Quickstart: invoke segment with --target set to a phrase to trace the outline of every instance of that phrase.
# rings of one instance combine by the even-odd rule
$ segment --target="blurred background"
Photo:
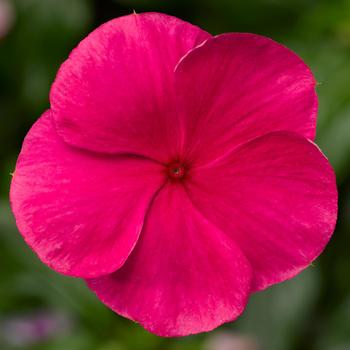
[[[350,0],[247,0],[243,1],[223,0],[0,0],[0,317],[0,349],[87,350],[325,350],[350,350],[350,345]],[[176,339],[162,339],[146,332],[139,326],[116,315],[100,303],[81,281],[58,275],[41,264],[23,241],[17,231],[8,205],[8,193],[11,176],[23,138],[32,124],[48,106],[48,92],[56,71],[71,50],[87,33],[100,24],[112,18],[131,13],[132,10],[165,12],[189,21],[214,34],[233,31],[258,33],[269,36],[291,48],[310,65],[318,80],[319,110],[317,142],[328,157],[336,171],[340,195],[338,224],[334,237],[322,256],[309,268],[293,280],[275,286],[264,292],[253,295],[245,313],[237,322],[223,326],[211,333]]]

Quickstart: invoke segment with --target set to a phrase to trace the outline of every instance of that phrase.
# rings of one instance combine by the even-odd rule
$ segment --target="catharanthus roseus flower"
[[[170,16],[150,13],[120,17],[101,26],[80,43],[60,69],[50,94],[51,107],[36,123],[28,133],[18,160],[11,188],[11,202],[19,230],[42,261],[58,272],[87,279],[88,285],[102,301],[117,313],[140,323],[148,330],[162,336],[177,336],[211,330],[221,324],[235,319],[241,314],[251,293],[292,277],[305,268],[321,253],[333,233],[337,212],[337,194],[334,174],[327,160],[314,143],[317,103],[314,79],[310,70],[296,55],[278,43],[259,35],[231,33],[213,37],[197,27]]]

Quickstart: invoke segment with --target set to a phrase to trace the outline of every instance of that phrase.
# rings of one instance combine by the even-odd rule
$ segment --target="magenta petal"
[[[331,237],[335,226],[337,214],[337,192],[334,172],[326,158],[312,142],[296,134],[288,132],[275,132],[256,139],[236,149],[224,158],[209,166],[194,169],[188,187],[189,194],[194,203],[205,216],[234,239],[250,261],[254,271],[254,289],[259,290],[292,277],[310,264],[322,251]]]
[[[144,229],[134,250],[124,266],[116,273],[87,281],[89,286],[103,302],[117,313],[141,323],[147,330],[162,336],[181,336],[210,330],[225,322],[233,320],[240,315],[246,304],[250,288],[251,270],[246,258],[230,239],[200,215],[192,205],[182,186],[178,184],[171,184],[162,189],[154,201],[147,216]]]
[[[176,69],[176,85],[182,111],[183,122],[187,131],[187,146],[192,157],[200,157],[202,162],[215,158],[232,149],[232,145],[238,145],[269,132],[280,130],[293,131],[313,140],[315,133],[317,102],[317,97],[315,93],[315,80],[309,68],[292,51],[268,38],[252,34],[224,34],[210,39],[186,55],[180,62]]]
[[[159,165],[151,161],[117,156],[104,156],[77,150],[65,144],[56,133],[50,113],[46,112],[37,122],[28,133],[18,160],[11,187],[10,198],[17,225],[24,238],[44,263],[59,272],[69,275],[81,277],[94,277],[115,271],[122,265],[135,245],[143,225],[143,220],[151,199],[163,181],[163,175]]]
[[[208,38],[209,34],[188,23],[167,15],[152,13],[144,13],[121,17],[106,23],[94,31],[73,50],[69,58],[61,67],[52,88],[50,97],[51,105],[60,135],[69,143],[87,149],[108,153],[135,153],[166,161],[177,151],[182,132],[177,121],[174,85],[174,69],[180,58],[191,49]]]

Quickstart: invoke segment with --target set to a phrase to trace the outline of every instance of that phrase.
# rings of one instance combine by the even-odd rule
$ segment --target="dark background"
[[[225,0],[137,0],[0,0],[0,226],[0,349],[89,350],[159,349],[212,350],[350,350],[350,344],[350,0],[317,0],[247,0],[243,1]],[[245,313],[237,322],[226,325],[208,334],[176,339],[163,339],[148,333],[137,325],[116,315],[101,304],[81,281],[61,276],[45,267],[24,243],[16,229],[8,204],[8,193],[11,174],[24,136],[32,124],[48,106],[48,91],[58,68],[73,47],[92,29],[109,19],[131,13],[134,8],[137,12],[150,11],[165,12],[189,21],[214,34],[233,31],[258,33],[269,36],[291,48],[310,65],[318,80],[319,110],[317,142],[328,157],[336,171],[340,197],[338,226],[331,242],[321,257],[309,268],[293,280],[275,286],[264,292],[253,295]]]

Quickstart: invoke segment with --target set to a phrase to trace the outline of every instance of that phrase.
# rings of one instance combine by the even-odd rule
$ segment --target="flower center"
[[[168,177],[169,175],[170,179],[178,180],[183,179],[186,174],[186,168],[183,164],[179,162],[175,162],[175,163],[170,164],[167,169]]]

